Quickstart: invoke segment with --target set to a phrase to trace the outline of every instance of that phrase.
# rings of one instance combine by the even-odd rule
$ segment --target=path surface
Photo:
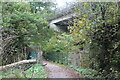
[[[48,78],[83,78],[83,76],[81,75],[76,71],[70,68],[62,66],[57,64],[51,63],[47,61],[44,61],[44,65],[46,62],[47,66],[46,64],[45,68],[48,73]]]

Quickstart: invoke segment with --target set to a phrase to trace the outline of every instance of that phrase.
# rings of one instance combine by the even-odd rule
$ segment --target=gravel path
[[[48,73],[48,78],[83,78],[83,76],[81,75],[76,71],[70,68],[62,66],[57,64],[51,63],[47,61],[44,61],[44,64],[48,64],[45,66],[45,68]]]

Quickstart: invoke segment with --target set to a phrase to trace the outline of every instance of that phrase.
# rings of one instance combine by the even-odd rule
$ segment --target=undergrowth
[[[36,64],[34,65],[30,68],[25,71],[24,71],[20,69],[9,70],[5,72],[0,73],[0,77],[5,78],[47,78],[47,73],[44,68],[44,67],[39,64]]]
[[[69,65],[67,66],[77,71],[81,74],[84,75],[85,78],[91,78],[98,77],[99,72],[95,70],[84,68],[86,69],[82,68],[76,68],[78,67],[71,65]]]

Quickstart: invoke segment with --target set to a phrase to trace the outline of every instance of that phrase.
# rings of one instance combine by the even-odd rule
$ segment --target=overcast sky
[[[57,6],[58,7],[65,7],[66,6],[66,2],[69,2],[67,3],[71,2],[75,2],[77,0],[56,0]]]

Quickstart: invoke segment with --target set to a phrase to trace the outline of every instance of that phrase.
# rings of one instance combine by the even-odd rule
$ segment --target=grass
[[[20,74],[21,70],[20,69],[16,69],[14,70],[10,70],[0,73],[0,77],[8,78],[7,77],[9,78],[10,76],[10,78],[14,76],[16,75],[14,74]]]
[[[105,78],[110,78],[106,80],[119,80],[120,80],[120,73],[116,72],[117,73],[110,73],[106,76],[105,76],[101,73],[95,70],[86,68],[76,68],[78,67],[71,65],[69,65],[67,66],[77,71],[81,74],[86,78],[90,78],[87,80],[105,80],[107,79]]]
[[[97,76],[98,75],[98,71],[91,69],[84,68],[86,69],[82,68],[78,68],[72,65],[69,65],[67,66],[77,71],[81,74],[84,75],[85,78],[93,78]]]
[[[44,67],[39,64],[36,64],[32,66],[32,67],[25,71],[23,71],[20,69],[9,70],[5,72],[1,73],[0,74],[1,76],[0,77],[7,78],[47,78],[47,73],[44,68]]]
[[[29,78],[47,78],[47,73],[44,68],[44,67],[39,64],[37,64],[31,67],[31,68],[26,71],[26,77]]]

